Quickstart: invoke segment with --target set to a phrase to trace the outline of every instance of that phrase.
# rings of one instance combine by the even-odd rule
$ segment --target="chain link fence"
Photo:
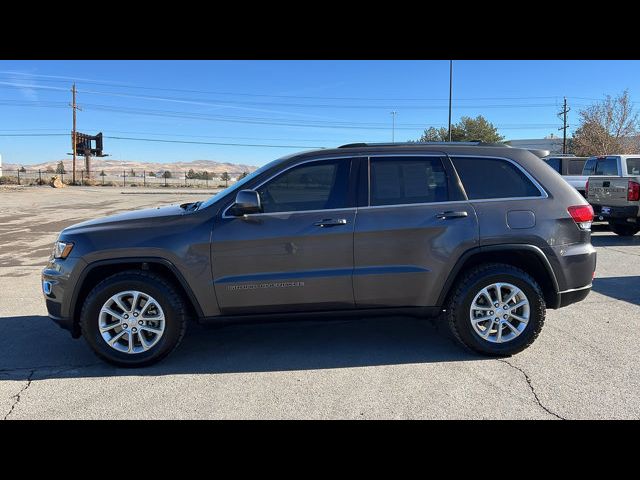
[[[105,171],[93,172],[88,176],[84,170],[77,170],[75,184],[81,186],[116,187],[154,187],[161,188],[168,187],[177,188],[181,187],[204,188],[224,188],[238,180],[244,175],[228,174],[228,179],[222,174],[214,174],[206,172],[182,171],[172,171],[164,170],[159,172],[144,170],[129,169],[120,171]],[[23,168],[11,170],[3,169],[0,178],[0,184],[6,184],[30,186],[35,185],[48,185],[55,175],[65,184],[69,185],[73,183],[71,172],[58,173],[52,170],[36,170]]]

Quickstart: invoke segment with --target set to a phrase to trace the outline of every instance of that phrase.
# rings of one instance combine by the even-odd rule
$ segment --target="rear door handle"
[[[441,212],[437,214],[436,213],[436,218],[441,219],[446,219],[461,218],[469,216],[467,211],[444,211],[446,212]]]
[[[344,219],[324,219],[322,220],[314,223],[315,226],[324,227],[337,226],[342,225],[346,225],[348,220]]]

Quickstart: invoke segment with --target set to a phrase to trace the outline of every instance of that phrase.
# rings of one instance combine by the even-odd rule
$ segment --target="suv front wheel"
[[[184,303],[182,297],[171,283],[161,276],[146,271],[126,271],[109,277],[97,285],[86,298],[81,313],[80,324],[83,336],[89,345],[98,356],[109,363],[123,367],[139,367],[149,365],[162,359],[176,348],[184,335],[187,323]]]
[[[508,356],[519,352],[531,345],[540,332],[544,322],[546,307],[540,287],[534,279],[522,270],[510,265],[493,263],[477,266],[463,276],[456,286],[446,306],[445,316],[454,337],[464,346],[478,353],[493,356]]]

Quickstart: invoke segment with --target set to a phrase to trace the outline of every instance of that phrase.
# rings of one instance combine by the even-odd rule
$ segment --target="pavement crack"
[[[514,365],[503,359],[496,359],[499,361],[506,364],[512,368],[522,373],[524,376],[537,404],[545,411],[551,415],[561,420],[566,420],[566,418],[562,417],[551,410],[542,403],[537,394],[535,390],[531,380],[528,374],[521,368]]]
[[[14,410],[17,405],[20,401],[23,394],[30,386],[32,382],[33,375],[34,375],[36,370],[31,370],[29,375],[27,379],[26,385],[15,395],[13,397],[15,400],[10,409],[8,413],[4,416],[3,420],[7,420]]]

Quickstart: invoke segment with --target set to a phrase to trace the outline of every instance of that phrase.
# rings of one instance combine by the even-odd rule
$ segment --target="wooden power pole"
[[[561,127],[557,130],[563,130],[563,149],[562,153],[566,155],[566,135],[567,129],[569,126],[567,123],[567,114],[570,110],[570,108],[567,108],[567,101],[565,96],[564,98],[564,102],[562,111],[558,113],[558,116],[562,116],[563,118],[563,127]]]
[[[73,152],[72,169],[72,184],[75,184],[76,180],[76,142],[76,110],[81,110],[76,103],[76,86],[74,82],[72,89],[72,105],[71,103],[73,118],[72,141]]]

